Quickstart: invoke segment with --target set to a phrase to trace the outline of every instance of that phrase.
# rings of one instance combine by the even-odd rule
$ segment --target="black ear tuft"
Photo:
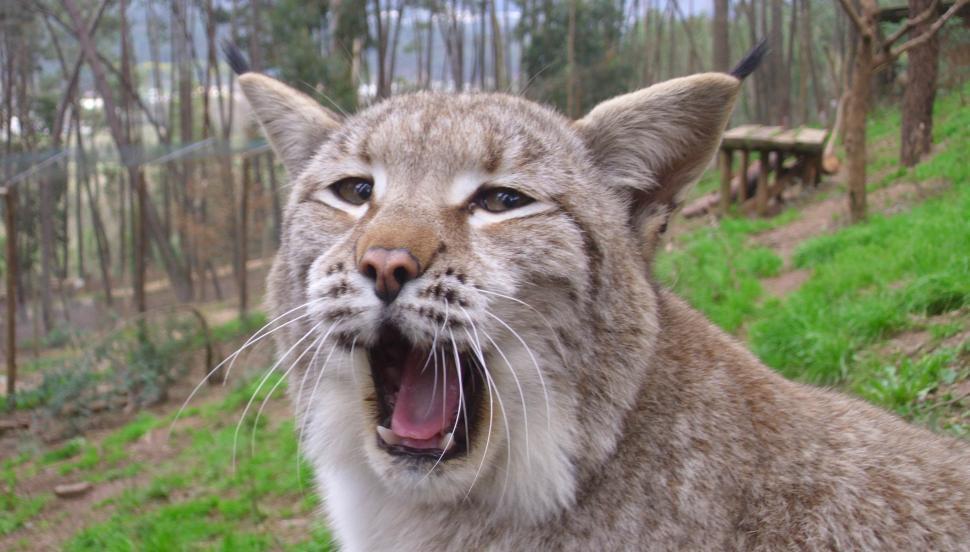
[[[744,80],[749,75],[756,69],[768,51],[767,40],[762,38],[745,56],[732,70],[730,74],[740,80]]]
[[[229,40],[222,40],[222,49],[227,61],[234,72],[238,75],[246,73],[250,71],[250,67],[248,62],[244,55],[234,43]]]

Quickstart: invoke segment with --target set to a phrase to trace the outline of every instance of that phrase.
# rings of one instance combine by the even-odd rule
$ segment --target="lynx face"
[[[625,374],[638,360],[616,366],[625,349],[652,339],[656,329],[647,265],[658,233],[681,188],[699,174],[716,147],[740,81],[720,73],[679,79],[607,102],[576,123],[533,103],[511,96],[418,94],[393,98],[342,121],[310,99],[266,77],[247,72],[239,80],[269,138],[290,173],[294,189],[287,209],[283,244],[269,280],[271,307],[294,320],[278,342],[292,364],[289,389],[294,400],[303,445],[330,497],[338,501],[343,483],[328,475],[351,472],[401,500],[423,506],[454,503],[466,499],[489,505],[496,515],[542,519],[574,500],[579,466],[607,458],[623,435],[618,413],[635,399]]]

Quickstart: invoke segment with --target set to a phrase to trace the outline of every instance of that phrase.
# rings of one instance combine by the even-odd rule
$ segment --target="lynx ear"
[[[631,196],[630,222],[645,241],[644,248],[652,249],[657,235],[665,226],[666,218],[676,206],[681,191],[699,177],[717,149],[740,88],[741,80],[731,75],[720,73],[706,73],[668,81],[602,102],[575,125],[596,163],[612,185],[620,186]]]
[[[256,116],[269,142],[291,177],[297,176],[332,132],[340,126],[339,117],[308,96],[274,79],[258,73],[246,72],[238,77],[240,85]]]

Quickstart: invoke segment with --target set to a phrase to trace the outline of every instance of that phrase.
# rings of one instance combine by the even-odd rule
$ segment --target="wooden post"
[[[784,183],[782,179],[782,174],[785,155],[784,151],[779,150],[775,152],[776,160],[776,164],[773,171],[772,184],[770,187],[772,197],[780,199],[784,190]]]
[[[768,186],[768,174],[770,170],[769,161],[769,153],[766,149],[759,151],[759,158],[761,162],[761,169],[758,175],[756,194],[756,211],[759,216],[764,216],[767,212]]]
[[[238,274],[239,314],[242,319],[246,316],[248,308],[248,281],[247,258],[248,232],[248,199],[252,168],[251,158],[244,153],[242,168],[242,184],[240,204],[239,231],[239,259],[240,264]]]
[[[729,210],[731,201],[731,173],[733,158],[733,152],[729,149],[723,149],[720,151],[721,177],[721,212],[722,216],[726,216]]]
[[[740,186],[738,196],[738,203],[742,205],[748,199],[747,194],[747,177],[749,165],[749,152],[746,148],[741,151],[741,156],[739,173],[740,177]]]
[[[6,387],[8,409],[13,409],[15,405],[16,381],[17,372],[16,359],[16,288],[18,265],[15,228],[16,224],[15,214],[16,196],[16,190],[11,185],[0,190],[4,198],[5,210],[6,250],[6,357],[7,376]]]
[[[133,282],[134,291],[133,295],[136,312],[140,314],[147,311],[147,300],[145,287],[146,279],[146,267],[147,239],[146,226],[147,196],[146,184],[142,169],[137,166],[129,166],[129,176],[134,186],[135,198],[137,214],[134,219],[134,237],[132,243],[134,248],[135,266]],[[139,322],[140,327],[143,322]]]
[[[804,187],[817,186],[818,157],[813,155],[806,155],[803,160],[804,165],[802,178]]]

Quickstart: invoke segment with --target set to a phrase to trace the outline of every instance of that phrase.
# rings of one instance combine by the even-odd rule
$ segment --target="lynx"
[[[744,78],[756,62],[758,52],[731,74],[707,73],[672,80],[606,101],[575,122],[524,98],[492,93],[419,93],[396,96],[343,118],[277,80],[247,70],[238,53],[229,52],[242,89],[292,182],[282,244],[268,281],[270,311],[287,324],[277,334],[303,453],[312,463],[332,532],[344,550],[970,550],[970,448],[963,442],[930,433],[855,398],[785,380],[655,280],[650,263],[683,190],[698,177],[715,153]]]

